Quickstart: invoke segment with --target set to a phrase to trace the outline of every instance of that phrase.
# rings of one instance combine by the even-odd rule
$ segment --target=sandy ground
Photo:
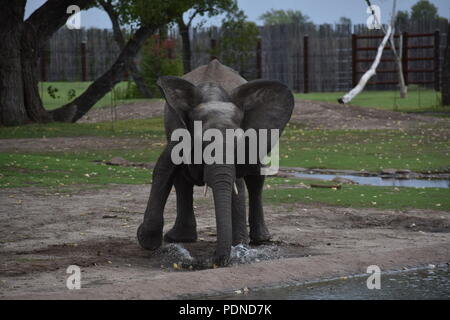
[[[291,284],[295,282],[364,272],[368,265],[377,264],[384,270],[412,266],[450,262],[450,213],[425,210],[396,211],[392,210],[356,209],[294,204],[274,206],[266,205],[266,219],[273,236],[273,243],[258,250],[269,253],[248,264],[236,264],[229,268],[194,271],[173,269],[173,263],[182,262],[181,256],[164,250],[152,253],[142,250],[137,244],[135,233],[144,213],[150,185],[118,185],[105,189],[76,188],[62,193],[52,193],[47,189],[27,188],[3,189],[0,199],[0,299],[19,298],[119,298],[124,299],[147,298],[176,298],[184,295],[235,291],[246,287],[253,289],[282,283]],[[196,214],[198,221],[199,239],[197,243],[183,245],[194,258],[204,259],[212,255],[215,244],[215,224],[212,197],[204,198],[199,187],[195,193]],[[77,264],[82,270],[82,290],[75,292],[66,289],[66,267]],[[172,192],[167,205],[165,230],[174,222],[175,198]]]
[[[116,298],[123,299],[163,299],[233,291],[247,287],[251,289],[284,284],[288,284],[365,272],[367,266],[375,264],[386,270],[450,262],[450,212],[423,210],[394,210],[358,209],[296,204],[265,205],[266,220],[273,237],[273,242],[254,251],[255,255],[244,264],[237,261],[229,268],[197,270],[174,269],[173,263],[179,264],[185,259],[178,247],[166,246],[155,252],[147,252],[140,248],[136,240],[136,230],[142,219],[150,189],[150,185],[112,185],[107,187],[79,186],[57,192],[48,189],[31,187],[2,189],[0,195],[0,299],[80,299]],[[293,118],[306,127],[327,129],[346,128],[370,129],[395,128],[414,128],[447,120],[360,108],[298,100]],[[77,150],[145,147],[140,140],[121,138],[84,137],[79,138],[25,139],[0,140],[0,152],[12,151]],[[198,243],[182,245],[196,259],[204,261],[212,256],[215,245],[215,219],[211,195],[205,198],[200,188],[195,191],[195,209],[198,223],[199,239]],[[118,107],[119,120],[162,115],[162,103],[155,102],[147,105],[136,104]],[[82,271],[82,290],[71,291],[66,288],[66,270],[69,265],[78,265]],[[172,192],[166,207],[165,229],[171,228],[175,217],[175,198]],[[84,122],[108,121],[110,109],[92,110]]]

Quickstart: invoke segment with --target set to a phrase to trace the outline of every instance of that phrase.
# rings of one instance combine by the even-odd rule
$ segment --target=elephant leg
[[[236,179],[236,184],[238,192],[237,196],[233,190],[232,203],[232,229],[233,245],[244,244],[248,244],[249,238],[247,227],[246,210],[246,200],[244,179]]]
[[[188,243],[197,241],[196,221],[193,208],[193,184],[187,181],[178,171],[174,180],[174,185],[176,190],[177,204],[177,214],[175,223],[172,229],[165,234],[164,239],[166,242],[175,243]]]
[[[151,250],[157,249],[161,246],[164,221],[163,214],[165,205],[173,184],[174,173],[176,168],[172,161],[170,156],[171,152],[171,148],[167,147],[163,152],[158,160],[153,172],[153,181],[149,199],[145,213],[143,222],[138,229],[137,234],[138,240],[140,244],[144,249]]]
[[[260,244],[266,242],[270,240],[271,236],[267,228],[264,220],[264,216],[262,202],[262,194],[265,177],[266,176],[260,175],[245,176],[245,182],[248,190],[249,198],[249,214],[250,236],[251,243],[256,244]]]

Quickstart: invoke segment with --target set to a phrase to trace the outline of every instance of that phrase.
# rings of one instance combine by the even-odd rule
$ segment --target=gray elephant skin
[[[281,134],[291,117],[295,101],[290,90],[280,82],[265,80],[246,81],[235,71],[216,60],[212,60],[208,65],[202,66],[181,78],[175,77],[162,77],[157,81],[166,101],[164,123],[168,142],[153,171],[153,181],[149,199],[143,222],[138,229],[137,235],[140,245],[146,250],[156,250],[162,245],[164,220],[163,215],[165,204],[172,187],[175,186],[177,202],[177,217],[173,228],[164,235],[165,242],[193,242],[197,240],[196,222],[193,207],[193,185],[211,187],[213,195],[217,230],[217,243],[213,263],[224,267],[229,263],[231,246],[251,242],[257,244],[270,240],[270,235],[264,221],[262,201],[262,192],[265,177],[260,174],[261,164],[225,164],[184,164],[176,165],[172,162],[171,153],[176,143],[170,140],[173,131],[182,128],[187,129],[192,135],[194,121],[202,121],[203,130],[214,128],[225,134],[225,129],[279,129]],[[249,233],[247,229],[245,187],[247,187],[249,207]],[[269,142],[267,153],[271,151]]]

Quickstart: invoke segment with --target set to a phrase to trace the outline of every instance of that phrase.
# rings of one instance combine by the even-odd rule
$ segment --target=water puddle
[[[332,181],[337,178],[342,178],[350,180],[360,185],[377,186],[399,187],[422,188],[450,188],[450,180],[439,180],[435,179],[431,180],[421,179],[399,179],[391,178],[373,177],[350,175],[321,174],[309,173],[297,172],[293,172],[292,175],[298,178],[311,179],[317,179],[327,181]]]
[[[450,299],[450,271],[449,267],[440,267],[442,268],[425,269],[388,273],[381,276],[381,290],[369,290],[367,287],[367,279],[368,275],[362,275],[349,278],[345,280],[341,279],[319,282],[284,288],[253,291],[243,294],[236,294],[222,296],[206,297],[206,299],[235,300],[233,299],[252,300],[341,300],[345,299],[350,300],[400,300],[404,299],[413,300]]]
[[[168,244],[161,248],[161,252],[163,255],[162,264],[168,267],[171,267],[178,270],[190,271],[209,269],[214,268],[212,257],[208,255],[205,257],[197,257],[193,254],[181,244]],[[246,264],[268,260],[278,259],[282,257],[281,250],[277,245],[266,245],[258,246],[258,248],[253,248],[249,246],[240,244],[231,248],[230,265]]]

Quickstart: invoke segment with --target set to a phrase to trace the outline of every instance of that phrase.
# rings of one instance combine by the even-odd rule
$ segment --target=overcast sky
[[[365,23],[367,18],[365,0],[238,0],[239,5],[245,12],[251,21],[262,23],[258,19],[261,14],[271,9],[288,9],[299,10],[310,17],[312,21],[319,24],[324,23],[336,23],[342,15],[348,17],[355,23]],[[111,28],[111,24],[106,14],[97,8],[82,12],[81,21],[83,27]],[[372,4],[376,4],[381,7],[383,23],[388,21],[392,4],[392,0],[372,0]],[[439,15],[446,18],[450,18],[450,0],[429,0],[438,7]],[[28,0],[26,10],[26,16],[30,15],[34,10],[47,1],[45,0]],[[408,10],[419,0],[398,0],[398,5],[400,10]],[[220,25],[221,17],[209,20],[206,25],[211,24]]]

